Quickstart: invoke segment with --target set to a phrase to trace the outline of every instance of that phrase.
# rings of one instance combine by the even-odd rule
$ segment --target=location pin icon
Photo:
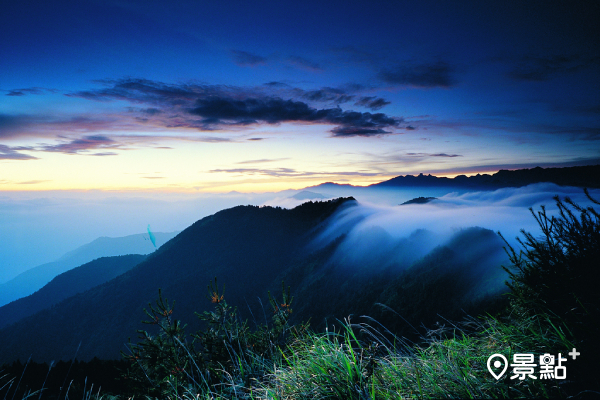
[[[495,379],[498,380],[502,377],[507,370],[508,366],[508,362],[506,358],[506,357],[501,354],[494,354],[488,358],[487,363],[487,367],[490,372]],[[496,374],[492,368],[491,363],[493,358],[500,358],[503,360],[504,364],[500,363],[502,362],[499,360],[494,361],[493,365],[495,369],[498,369],[503,365],[505,366],[504,367],[500,373]]]

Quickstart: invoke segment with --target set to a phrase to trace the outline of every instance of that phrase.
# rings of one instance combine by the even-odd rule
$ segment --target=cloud
[[[216,169],[208,171],[214,173],[232,173],[239,174],[262,175],[271,176],[275,177],[288,176],[305,176],[305,173],[299,172],[294,169],[288,168],[262,169],[253,168],[236,168],[232,169]]]
[[[116,130],[124,131],[129,130],[139,130],[140,123],[129,112],[125,114],[84,115],[28,114],[0,114],[0,139],[22,137],[53,137],[71,132],[79,134],[82,132],[93,132],[103,130],[107,131]],[[146,127],[147,130],[152,127]]]
[[[8,90],[6,96],[23,96],[31,94],[36,95],[44,94],[46,92],[50,92],[54,93],[56,91],[52,89],[47,89],[39,87],[31,87],[33,88],[28,88],[16,89]]]
[[[29,181],[17,182],[17,184],[24,185],[32,185],[47,182],[49,182],[49,180],[33,180]]]
[[[446,157],[451,158],[458,157],[462,157],[462,155],[454,154],[439,153],[435,154],[429,154],[429,156],[434,157]]]
[[[278,88],[285,87],[289,87],[289,85],[283,82],[273,81],[263,84],[265,85],[263,86],[270,87],[274,87]]]
[[[68,154],[77,154],[86,153],[91,150],[102,149],[115,149],[123,146],[112,139],[105,136],[96,135],[94,136],[86,136],[63,143],[55,145],[44,145],[37,149],[38,151],[51,152],[58,152]],[[102,156],[109,155],[114,155],[117,153],[111,152],[105,152],[101,153],[95,153],[90,155]]]
[[[391,133],[391,132],[385,130],[380,128],[373,128],[351,127],[337,127],[332,130],[333,135],[336,137],[343,137],[360,136],[365,137],[376,136],[380,136]]]
[[[153,112],[144,112],[143,122],[171,128],[181,127],[208,130],[245,126],[263,123],[269,124],[290,123],[309,123],[337,125],[332,131],[333,136],[364,136],[395,133],[393,128],[402,128],[403,118],[388,116],[384,114],[343,110],[339,107],[317,109],[304,101],[291,98],[284,99],[280,95],[258,88],[244,88],[228,86],[191,84],[170,85],[143,79],[125,79],[115,81],[101,81],[105,88],[97,90],[76,92],[68,95],[99,101],[123,100],[144,105]],[[293,91],[297,96],[315,101],[345,102],[351,100],[342,96],[349,96],[341,89],[324,88],[318,91],[305,92],[299,89]],[[378,107],[387,102],[382,98],[362,99],[368,107]]]
[[[422,129],[430,129],[439,131],[443,129],[449,129],[455,131],[461,131],[466,133],[487,130],[491,130],[509,133],[506,137],[518,143],[539,143],[545,139],[540,135],[557,135],[570,138],[572,140],[576,140],[595,141],[600,140],[600,127],[596,121],[591,120],[582,122],[573,126],[555,124],[544,121],[540,122],[534,121],[528,121],[518,117],[511,118],[503,116],[475,114],[471,117],[467,116],[461,119],[440,119],[433,117],[425,116],[420,119],[411,118],[407,123],[417,125]]]
[[[340,125],[332,130],[335,136],[348,136],[363,135],[375,133],[380,134],[393,133],[382,128],[392,128],[401,126],[402,119],[389,117],[382,113],[372,114],[367,112],[363,113],[354,111],[344,111],[340,108],[320,109],[313,108],[301,101],[287,100],[275,97],[259,97],[239,99],[221,97],[198,99],[194,108],[189,113],[203,117],[206,125],[244,125],[255,124],[259,121],[269,124],[276,124],[286,122],[299,122],[318,123]]]
[[[378,78],[387,83],[397,85],[406,85],[423,88],[428,88],[439,87],[448,88],[455,85],[456,81],[453,75],[455,68],[446,62],[438,61],[439,62],[428,64],[416,64],[404,63],[393,68],[381,70],[378,74]]]
[[[231,50],[232,55],[237,65],[244,66],[253,66],[265,64],[268,58],[253,54],[245,51],[237,50]]]
[[[287,160],[290,158],[279,158],[275,159],[263,159],[253,160],[249,160],[238,162],[236,163],[239,164],[248,164],[265,163],[281,161]]]
[[[437,153],[415,152],[391,152],[384,154],[378,154],[364,153],[365,156],[369,158],[371,164],[385,164],[397,166],[402,165],[410,165],[426,161],[429,164],[437,162],[430,159],[431,157],[438,158],[447,158],[462,157],[462,155],[457,154]]]
[[[318,64],[305,58],[297,56],[290,56],[289,58],[288,56],[288,61],[293,65],[305,69],[312,71],[319,72],[323,70],[321,66]]]
[[[342,89],[338,88],[325,87],[320,89],[314,90],[305,91],[296,87],[293,91],[302,98],[310,101],[321,102],[330,102],[334,104],[341,104],[346,103],[353,100],[355,96]]]
[[[353,103],[358,106],[363,106],[369,108],[373,110],[377,110],[391,103],[382,98],[378,98],[374,96],[363,96],[365,97],[361,97],[356,103]]]
[[[16,150],[21,148],[14,148],[4,145],[0,144],[0,160],[28,160],[37,159],[36,157],[21,153]]]
[[[438,244],[442,244],[462,228],[479,227],[501,232],[511,245],[516,245],[514,238],[520,235],[521,228],[535,235],[540,233],[539,227],[528,208],[532,207],[537,211],[541,205],[545,205],[550,215],[557,215],[557,210],[553,196],[558,195],[562,198],[568,196],[582,206],[592,205],[580,188],[563,187],[547,183],[542,183],[519,188],[506,188],[493,191],[470,192],[462,194],[452,193],[441,196],[427,204],[394,206],[382,206],[381,199],[375,203],[359,202],[354,204],[348,203],[340,208],[326,222],[324,231],[315,241],[314,245],[321,247],[337,239],[343,234],[341,247],[347,256],[353,252],[375,258],[388,252],[396,252],[394,248],[398,240],[409,238],[422,230],[429,232],[428,245],[430,250]],[[386,233],[382,236],[395,239],[389,242],[368,240],[373,232]],[[387,193],[373,191],[373,199],[382,198]],[[592,197],[600,198],[600,190],[591,190]]]
[[[380,97],[372,96],[358,96],[357,92],[363,91],[365,88],[360,85],[345,85],[348,87],[340,88],[324,87],[319,89],[306,91],[302,89],[296,88],[292,89],[293,94],[303,99],[314,102],[326,102],[334,105],[338,105],[354,101],[353,105],[368,108],[375,111],[387,105],[392,103]]]
[[[32,124],[32,120],[26,115],[20,115],[0,114],[0,138],[6,138],[15,136],[17,131],[28,126],[28,125]]]
[[[329,172],[323,171],[319,172],[309,171],[300,171],[290,168],[274,168],[270,169],[252,168],[235,168],[231,169],[216,169],[208,171],[211,173],[227,173],[234,174],[257,175],[261,175],[275,177],[296,177],[321,176],[325,177],[338,176],[378,176],[382,174],[378,173],[354,172]]]
[[[600,57],[585,57],[577,55],[552,55],[550,56],[526,56],[519,60],[516,67],[509,72],[508,76],[515,80],[530,81],[545,81],[550,79],[557,74],[573,73],[593,65],[599,66]]]

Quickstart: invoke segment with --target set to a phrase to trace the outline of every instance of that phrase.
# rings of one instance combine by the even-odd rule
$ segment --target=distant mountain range
[[[411,175],[399,176],[389,180],[367,186],[371,188],[431,187],[446,187],[488,189],[496,189],[504,187],[519,187],[542,182],[548,182],[563,186],[569,186],[593,188],[600,188],[600,165],[554,168],[544,168],[538,167],[530,169],[508,170],[501,170],[494,174],[478,174],[474,176],[459,175],[454,178],[438,177],[431,175],[420,174],[416,176]],[[324,190],[343,187],[351,187],[351,185],[327,182],[307,189],[317,189]]]
[[[123,256],[103,257],[72,269],[57,276],[35,293],[0,307],[0,329],[4,327],[40,311],[51,307],[63,300],[77,294],[85,291],[108,281],[126,272],[145,259],[146,255],[127,255]]]
[[[148,254],[156,250],[146,234],[136,234],[117,238],[101,237],[72,251],[67,253],[57,260],[37,266],[22,273],[7,282],[0,284],[0,307],[10,302],[29,295],[41,288],[55,277],[64,272],[98,258],[131,254]],[[177,232],[167,233],[155,232],[157,248],[175,236]]]
[[[282,280],[291,287],[295,297],[293,308],[296,322],[310,320],[316,330],[354,313],[370,315],[400,334],[414,334],[413,327],[435,322],[440,314],[448,318],[459,317],[464,310],[468,311],[488,294],[497,293],[502,284],[502,270],[498,267],[505,256],[500,238],[492,232],[481,228],[458,230],[440,246],[426,245],[433,237],[426,231],[417,231],[407,239],[395,240],[381,228],[374,227],[365,238],[372,251],[358,256],[347,250],[355,247],[344,232],[360,220],[348,224],[327,241],[315,244],[318,238],[347,211],[359,206],[353,198],[342,198],[325,202],[307,202],[291,210],[271,207],[240,206],[224,210],[196,222],[132,268],[111,280],[67,298],[56,304],[1,329],[0,364],[18,359],[24,361],[31,355],[36,362],[73,358],[80,343],[78,359],[119,358],[129,337],[135,338],[137,329],[149,329],[140,322],[145,316],[142,310],[157,298],[158,289],[162,287],[163,297],[175,301],[174,317],[188,324],[188,333],[202,326],[193,313],[211,309],[206,286],[216,276],[220,285],[225,285],[225,297],[229,304],[237,306],[242,317],[261,323],[268,320],[266,294],[269,290],[276,296],[280,293]],[[102,259],[57,278],[46,290],[58,294],[66,285],[83,286],[74,278],[106,263],[120,262],[126,259]],[[381,303],[401,314],[403,319],[375,304]],[[138,259],[130,259],[123,269],[129,268]]]

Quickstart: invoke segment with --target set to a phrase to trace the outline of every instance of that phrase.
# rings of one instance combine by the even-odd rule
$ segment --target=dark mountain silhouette
[[[554,168],[544,168],[538,167],[530,169],[508,170],[501,170],[494,174],[479,174],[468,177],[464,175],[460,175],[453,178],[439,177],[421,174],[417,176],[408,175],[396,177],[386,181],[371,185],[369,187],[381,188],[398,187],[453,187],[486,188],[494,189],[504,187],[519,187],[542,182],[547,182],[565,186],[572,186],[594,188],[600,188],[600,165],[589,166]]]
[[[1,330],[0,364],[17,359],[26,360],[31,354],[33,360],[47,361],[72,358],[81,342],[78,359],[88,360],[96,356],[104,358],[119,358],[128,337],[136,337],[136,330],[147,327],[140,322],[144,317],[143,309],[157,298],[158,289],[162,288],[165,297],[176,301],[175,316],[187,322],[192,330],[200,325],[193,312],[210,308],[210,301],[206,298],[208,282],[216,276],[225,287],[229,303],[245,307],[246,300],[255,307],[255,313],[261,312],[255,296],[264,296],[269,289],[281,286],[281,281],[275,282],[283,269],[299,256],[314,230],[342,204],[354,199],[339,199],[334,201],[315,203],[309,202],[290,210],[268,207],[240,206],[218,212],[193,224],[129,271],[106,283],[71,297],[53,307],[26,318]]]
[[[22,273],[11,280],[0,285],[0,306],[29,295],[41,288],[59,274],[98,258],[131,254],[147,254],[153,252],[155,249],[151,242],[145,234],[137,234],[117,238],[101,237],[72,251],[68,252],[56,261],[40,265]],[[156,232],[155,235],[158,248],[177,234],[176,232],[168,233]]]
[[[373,188],[377,189],[388,188],[458,188],[482,190],[492,190],[505,187],[519,187],[537,183],[548,182],[563,186],[569,186],[593,188],[600,188],[600,165],[554,168],[545,168],[537,167],[529,169],[509,170],[501,170],[494,174],[478,174],[473,176],[459,175],[454,178],[438,177],[431,175],[420,174],[416,176],[410,175],[399,176],[388,180],[367,186],[354,186],[347,184],[339,184],[328,182],[314,186],[308,187],[306,189],[323,191],[330,190],[334,191],[340,189],[362,189]]]
[[[45,309],[49,308],[63,300],[76,294],[83,292],[108,281],[126,272],[145,259],[146,255],[126,255],[122,256],[106,257],[100,258],[60,274],[39,290],[29,296],[19,299],[0,307],[0,328],[4,327]]]
[[[425,204],[431,201],[437,199],[434,197],[417,197],[402,203],[401,205],[418,204]]]
[[[213,308],[207,296],[207,285],[215,276],[225,287],[225,297],[229,304],[237,306],[242,317],[263,324],[270,313],[266,295],[268,290],[277,296],[283,279],[295,296],[293,317],[296,322],[310,320],[315,330],[351,314],[376,316],[379,321],[403,334],[409,334],[406,323],[393,313],[385,313],[373,304],[380,302],[400,313],[415,326],[434,321],[440,311],[447,317],[456,316],[487,292],[496,293],[501,282],[499,263],[503,256],[501,239],[491,231],[475,228],[458,231],[444,245],[435,248],[423,257],[419,255],[402,257],[397,256],[431,236],[425,231],[416,231],[411,237],[397,241],[381,228],[375,227],[368,231],[370,253],[355,258],[345,249],[352,248],[352,242],[346,243],[346,234],[342,231],[338,238],[319,248],[308,246],[334,219],[335,214],[358,205],[354,199],[346,198],[317,203],[309,202],[290,210],[268,207],[240,206],[218,212],[193,224],[129,271],[101,285],[66,299],[53,307],[39,312],[1,330],[0,364],[18,359],[25,360],[31,355],[36,362],[73,358],[80,342],[78,360],[89,360],[96,356],[103,358],[119,358],[128,337],[136,338],[136,330],[149,328],[140,322],[145,316],[142,310],[156,299],[160,287],[164,298],[175,301],[174,317],[188,323],[188,333],[200,328],[201,322],[193,313]],[[256,297],[263,297],[264,310]]]

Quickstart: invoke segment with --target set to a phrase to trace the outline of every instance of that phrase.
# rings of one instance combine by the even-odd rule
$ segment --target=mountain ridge
[[[63,300],[76,294],[83,292],[108,281],[127,271],[145,259],[147,255],[122,255],[124,256],[102,257],[60,274],[54,278],[47,284],[37,291],[30,295],[13,301],[0,308],[0,329],[47,308],[51,307]]]
[[[30,357],[37,362],[72,358],[75,353],[80,360],[120,358],[120,351],[127,351],[127,338],[134,336],[139,329],[149,329],[154,335],[153,326],[141,325],[145,308],[156,299],[160,287],[164,298],[176,303],[173,316],[188,325],[188,333],[201,327],[201,323],[194,313],[212,309],[206,286],[217,276],[219,286],[225,285],[224,294],[229,304],[237,306],[241,317],[260,323],[266,315],[259,299],[270,291],[277,298],[283,280],[298,297],[293,318],[305,321],[315,316],[312,322],[319,328],[333,318],[344,318],[349,313],[359,312],[381,317],[380,322],[397,326],[400,333],[405,329],[387,315],[379,315],[373,308],[373,301],[406,308],[401,310],[416,326],[436,316],[419,314],[408,300],[397,296],[405,291],[402,286],[409,282],[415,295],[421,287],[420,276],[439,276],[430,287],[432,293],[437,291],[438,281],[444,288],[450,276],[436,272],[443,268],[468,272],[481,263],[483,275],[499,272],[498,255],[502,253],[502,241],[493,232],[474,227],[455,234],[455,246],[482,240],[481,247],[485,251],[461,254],[460,250],[439,246],[422,259],[417,257],[413,267],[397,264],[398,256],[387,250],[373,256],[356,260],[354,266],[347,263],[348,259],[344,254],[344,231],[324,247],[313,251],[306,250],[314,238],[358,204],[352,197],[321,202],[309,202],[290,210],[277,207],[239,206],[217,212],[194,223],[130,270],[107,282],[66,299],[50,308],[39,312],[0,330],[4,345],[0,347],[0,364]],[[414,247],[411,241],[430,236],[421,234],[397,243],[382,229],[373,228],[378,232],[370,246],[376,250],[385,242],[397,249]],[[464,295],[450,290],[449,297],[435,300],[443,303],[449,315],[460,311]],[[443,259],[444,265],[435,269],[431,262]],[[341,258],[332,257],[341,248]],[[399,280],[404,275],[409,281]]]
[[[569,186],[595,188],[600,188],[600,165],[591,165],[587,166],[565,167],[553,167],[547,168],[537,167],[528,169],[500,170],[493,174],[479,174],[471,176],[459,175],[453,178],[439,177],[430,174],[426,175],[422,173],[418,175],[402,175],[380,182],[365,186],[357,186],[327,182],[317,185],[304,188],[303,190],[310,189],[347,188],[383,188],[406,187],[454,187],[463,188],[496,189],[506,187],[520,187],[535,183],[547,182],[556,184],[560,186]]]
[[[57,260],[34,267],[20,274],[8,281],[0,284],[0,306],[29,295],[40,289],[54,278],[62,273],[101,257],[116,256],[130,254],[148,254],[155,250],[149,240],[144,240],[146,234],[135,234],[116,238],[104,237],[98,238],[73,250],[66,253]],[[159,247],[174,236],[176,232],[167,233],[157,232],[155,236]]]
[[[229,297],[234,304],[244,304],[245,298],[251,299],[276,286],[273,280],[307,241],[309,233],[341,205],[355,199],[348,198],[315,203],[308,202],[291,210],[274,207],[239,206],[217,212],[194,223],[130,270],[110,281],[68,298],[51,308],[39,312],[0,330],[4,343],[0,348],[0,364],[15,359],[25,360],[33,351],[35,360],[69,359],[74,355],[81,342],[78,359],[88,360],[96,356],[107,358],[119,358],[121,350],[126,351],[127,337],[134,336],[137,330],[144,328],[140,321],[144,316],[143,309],[157,297],[158,289],[162,288],[163,296],[177,302],[176,314],[185,316],[191,327],[198,326],[194,313],[208,307],[210,303],[206,297],[206,284],[216,276],[226,285]]]

